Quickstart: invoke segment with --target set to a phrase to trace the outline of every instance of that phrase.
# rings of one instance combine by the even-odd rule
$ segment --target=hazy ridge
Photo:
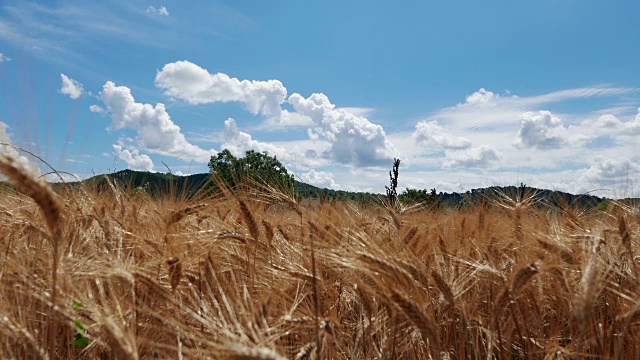
[[[86,184],[106,184],[105,175],[114,180],[116,184],[132,189],[143,188],[152,196],[156,196],[169,193],[191,197],[199,192],[210,180],[210,173],[204,173],[182,176],[169,173],[157,173],[129,170],[124,170],[113,173],[94,176],[82,182]],[[493,186],[485,188],[472,189],[465,192],[438,192],[438,200],[442,205],[450,207],[458,207],[475,204],[482,199],[494,199],[499,192],[508,195],[517,194],[518,186]],[[334,196],[339,200],[349,200],[365,202],[377,201],[385,196],[381,194],[362,192],[355,192],[322,188],[296,180],[294,184],[295,193],[302,199],[317,199],[323,196],[331,200]],[[585,208],[593,208],[610,199],[588,194],[573,194],[565,192],[545,189],[527,188],[529,192],[535,191],[537,202],[557,206],[562,202],[574,206]],[[615,200],[624,203],[640,201],[638,198],[627,198]]]

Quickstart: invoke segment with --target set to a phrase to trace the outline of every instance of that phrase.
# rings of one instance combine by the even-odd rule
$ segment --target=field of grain
[[[486,359],[639,358],[640,342],[640,250],[637,245],[640,222],[638,204],[613,204],[605,211],[550,207],[537,201],[534,193],[502,194],[465,209],[439,210],[327,201],[299,202],[291,194],[259,186],[243,191],[199,199],[154,198],[112,183],[101,191],[85,187],[55,191],[7,157],[1,157],[0,168],[15,187],[2,187],[0,201],[0,351],[3,358],[122,359],[152,358],[309,359],[430,359]]]

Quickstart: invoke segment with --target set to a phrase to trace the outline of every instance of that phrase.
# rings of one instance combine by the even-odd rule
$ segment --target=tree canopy
[[[429,191],[425,189],[417,189],[407,188],[399,195],[398,199],[403,203],[408,205],[413,204],[419,203],[425,206],[439,208],[439,202],[438,195],[435,188]]]
[[[293,175],[289,174],[284,165],[278,160],[276,156],[269,156],[267,152],[257,152],[253,150],[246,151],[245,156],[240,158],[235,157],[228,149],[224,149],[215,156],[212,156],[208,165],[211,173],[216,174],[223,183],[230,188],[235,188],[239,185],[248,180],[263,182],[275,187],[286,186],[291,187],[294,179]]]

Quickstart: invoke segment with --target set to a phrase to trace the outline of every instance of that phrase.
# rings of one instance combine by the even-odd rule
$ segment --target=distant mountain
[[[180,176],[167,173],[156,173],[127,170],[123,170],[115,173],[95,176],[82,182],[86,185],[102,188],[109,186],[106,177],[110,179],[115,186],[123,186],[132,190],[138,188],[143,189],[153,197],[170,193],[180,196],[192,197],[211,181],[209,173]],[[458,208],[477,204],[484,199],[499,199],[498,193],[500,192],[510,197],[515,198],[521,188],[515,186],[501,187],[494,187],[475,189],[461,193],[445,193],[441,192],[437,194],[440,205],[444,207],[454,207]],[[526,188],[527,193],[536,192],[536,202],[558,206],[563,202],[573,207],[588,208],[602,207],[610,200],[600,197],[587,194],[579,195],[558,191],[530,188]],[[321,188],[295,180],[294,187],[297,196],[304,199],[317,199],[324,196],[329,201],[335,197],[339,200],[350,200],[362,202],[379,202],[385,195],[362,192],[353,192]],[[639,203],[640,199],[630,199],[619,200],[626,203]],[[73,186],[78,183],[69,183],[66,185]]]

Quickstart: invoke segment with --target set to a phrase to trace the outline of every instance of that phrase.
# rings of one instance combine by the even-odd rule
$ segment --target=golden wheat
[[[190,200],[169,195],[155,197],[135,196],[119,183],[109,182],[106,192],[90,188],[51,187],[6,157],[0,159],[0,169],[22,193],[6,185],[0,191],[0,353],[3,358],[117,359],[155,358],[234,358],[238,359],[385,358],[633,358],[640,348],[640,288],[636,260],[639,229],[638,204],[621,202],[605,212],[572,209],[566,204],[556,208],[537,202],[534,195],[523,193],[481,202],[477,207],[445,210],[378,206],[338,201],[298,201],[292,196],[264,186],[215,198]]]

